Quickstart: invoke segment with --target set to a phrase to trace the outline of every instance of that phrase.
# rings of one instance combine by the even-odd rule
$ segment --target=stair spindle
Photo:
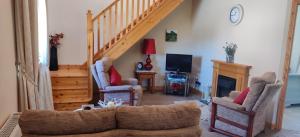
[[[126,0],[126,28],[128,26],[129,20],[129,0]]]
[[[121,5],[120,12],[121,12],[120,15],[120,29],[121,33],[120,34],[120,39],[122,35],[123,25],[123,14],[124,16],[123,9],[123,0],[121,0],[121,4],[120,7]]]
[[[145,0],[142,0],[142,15],[144,15],[145,9]]]
[[[112,34],[112,8],[109,8],[109,32],[108,37],[109,43],[108,42],[109,46],[110,47],[112,43],[111,44]]]
[[[115,9],[115,16],[114,14],[115,18],[114,29],[114,34],[112,35],[116,36],[114,38],[114,42],[116,42],[118,35],[117,37],[118,33],[117,35],[118,27],[118,21],[117,23],[118,19],[118,2],[116,2]]]
[[[100,46],[101,41],[100,40],[100,15],[97,19],[97,51],[99,51],[101,47]]]
[[[137,22],[139,20],[140,12],[140,0],[137,0]]]
[[[132,9],[131,13],[132,11],[131,20],[132,21],[131,25],[132,23],[131,27],[133,27],[134,21],[134,12],[135,6],[135,2],[134,1],[136,0],[132,0]]]
[[[150,8],[151,2],[152,1],[148,0],[148,9],[147,9],[149,12]]]
[[[107,29],[106,23],[106,19],[107,21],[106,16],[106,11],[104,11],[103,16],[103,48],[106,49],[105,45],[106,47],[106,27]]]

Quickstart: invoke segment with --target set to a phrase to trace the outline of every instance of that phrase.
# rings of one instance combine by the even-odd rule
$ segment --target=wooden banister
[[[91,48],[96,50],[95,54],[101,54],[98,52],[105,52],[113,47],[113,45],[127,33],[133,29],[137,24],[141,20],[151,12],[152,10],[159,2],[163,2],[165,0],[116,0],[108,6],[98,14],[93,17],[89,9],[88,16],[88,28],[89,26],[88,40]],[[88,56],[89,59],[93,57],[90,56],[94,55],[94,50],[93,53],[89,53]],[[95,28],[96,36],[94,38],[94,26]],[[124,19],[124,12],[126,17]],[[89,52],[93,52],[90,49]],[[94,41],[96,42],[94,46]],[[92,62],[86,63],[88,64]],[[95,58],[92,59],[95,60]]]

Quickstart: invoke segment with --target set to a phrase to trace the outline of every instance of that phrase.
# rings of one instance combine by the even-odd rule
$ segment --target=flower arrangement
[[[60,44],[59,40],[63,38],[64,36],[64,34],[62,33],[57,33],[53,35],[48,36],[50,37],[50,46],[53,47],[51,46],[57,47],[59,44],[60,46]]]
[[[229,63],[233,63],[234,61],[234,56],[237,48],[237,44],[235,43],[230,42],[232,43],[230,43],[226,42],[226,45],[227,46],[223,47],[225,51],[227,56],[226,57],[226,61]]]

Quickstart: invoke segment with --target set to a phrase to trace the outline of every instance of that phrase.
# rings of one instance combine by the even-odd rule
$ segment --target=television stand
[[[189,92],[189,75],[188,73],[176,72],[166,72],[165,79],[165,94],[180,95],[184,96],[188,96]]]

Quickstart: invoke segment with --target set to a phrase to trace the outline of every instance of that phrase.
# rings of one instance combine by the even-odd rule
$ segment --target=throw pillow
[[[244,101],[250,90],[249,86],[248,88],[244,89],[239,95],[240,96],[238,96],[234,99],[234,103],[242,105]]]
[[[118,72],[114,67],[115,66],[111,66],[109,70],[110,84],[112,86],[117,86],[122,84],[122,80],[121,76]]]

